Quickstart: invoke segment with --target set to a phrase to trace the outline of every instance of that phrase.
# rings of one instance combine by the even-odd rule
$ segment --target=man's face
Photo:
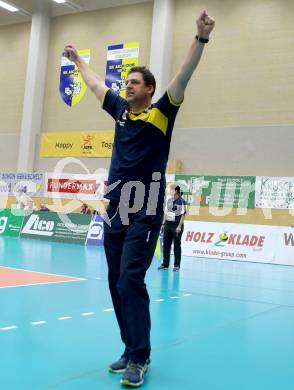
[[[144,81],[143,76],[140,72],[135,72],[129,74],[126,80],[126,100],[131,104],[143,102],[150,97],[151,99],[151,94],[153,90],[153,86],[150,85],[146,86]]]
[[[173,185],[168,185],[166,188],[166,196],[170,197],[174,197],[175,191],[175,186]]]

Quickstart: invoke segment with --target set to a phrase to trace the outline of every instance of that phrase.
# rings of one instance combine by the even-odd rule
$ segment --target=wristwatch
[[[197,35],[196,35],[195,39],[201,43],[208,43],[209,41],[209,39],[208,38],[204,38],[200,37]]]

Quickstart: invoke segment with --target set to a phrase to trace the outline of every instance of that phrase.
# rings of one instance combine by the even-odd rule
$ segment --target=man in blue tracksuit
[[[163,95],[156,103],[150,104],[157,84],[151,72],[144,67],[133,67],[126,78],[126,99],[121,98],[106,86],[102,78],[94,73],[81,58],[73,45],[66,45],[64,54],[77,65],[86,84],[101,102],[102,106],[115,120],[115,135],[106,197],[109,201],[104,227],[104,243],[109,272],[109,286],[114,308],[125,349],[120,359],[109,366],[110,372],[123,373],[121,383],[126,386],[137,387],[141,386],[150,361],[150,331],[151,325],[149,309],[149,297],[144,280],[146,272],[151,263],[163,218],[163,206],[165,190],[165,171],[168,159],[171,137],[176,115],[184,97],[184,92],[189,80],[197,66],[214,25],[214,21],[204,10],[197,20],[198,32],[181,67]]]
[[[158,269],[161,270],[161,269],[166,270],[169,268],[170,260],[170,254],[172,242],[174,245],[174,266],[173,271],[177,273],[180,269],[181,259],[181,239],[184,228],[184,220],[186,212],[186,205],[185,201],[182,197],[182,193],[179,186],[173,186],[173,196],[167,200],[166,208],[163,222],[162,226],[163,234],[163,262]]]

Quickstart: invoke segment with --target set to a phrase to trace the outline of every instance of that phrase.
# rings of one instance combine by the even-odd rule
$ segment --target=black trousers
[[[151,349],[150,342],[150,338],[151,322],[149,308],[149,297],[146,286],[144,281],[146,273],[152,261],[163,217],[163,211],[161,208],[156,216],[152,216],[146,215],[146,207],[138,212],[129,215],[130,222],[127,226],[122,224],[117,205],[115,206],[110,203],[107,212],[108,216],[111,221],[111,227],[104,221],[104,245],[108,266],[108,278],[110,291],[117,320],[120,328],[121,338],[125,346],[125,350],[122,356],[136,363],[143,363],[149,358]]]
[[[175,231],[178,225],[178,223],[177,222],[173,222],[167,221],[165,224],[164,228],[163,239],[163,264],[165,267],[169,267],[170,261],[170,256],[171,246],[173,242],[174,244],[174,266],[176,267],[180,267],[181,259],[181,239],[183,231],[184,226],[182,225],[180,234]]]

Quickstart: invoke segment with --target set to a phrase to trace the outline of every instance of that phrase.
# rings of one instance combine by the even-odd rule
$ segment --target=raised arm
[[[67,44],[64,49],[64,54],[73,62],[74,62],[79,69],[84,81],[91,91],[95,94],[99,101],[103,100],[105,93],[108,88],[102,78],[93,71],[79,55],[77,50],[75,46],[71,44]]]
[[[195,37],[185,59],[177,73],[168,86],[168,90],[171,97],[175,103],[179,103],[183,100],[186,87],[201,58],[205,43],[204,42],[209,39],[209,36],[214,27],[215,23],[214,19],[209,16],[204,9],[199,17],[196,22],[197,28],[197,39]]]

